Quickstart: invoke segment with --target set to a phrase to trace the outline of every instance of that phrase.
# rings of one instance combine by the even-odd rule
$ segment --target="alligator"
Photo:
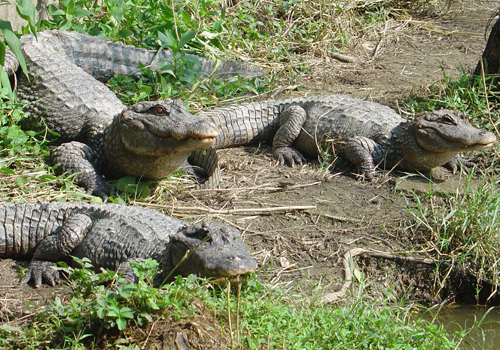
[[[428,173],[434,168],[444,165],[449,166],[455,173],[458,168],[456,156],[459,152],[465,152],[486,149],[496,141],[496,137],[493,133],[473,127],[464,117],[461,112],[444,109],[425,113],[410,120],[405,120],[390,107],[344,95],[327,95],[313,97],[272,100],[219,107],[198,114],[199,117],[213,124],[219,129],[219,133],[211,147],[215,149],[272,141],[272,152],[282,165],[286,163],[291,166],[302,164],[306,156],[317,156],[321,150],[332,144],[335,153],[347,159],[358,167],[358,177],[372,179],[381,173],[376,168],[389,169],[397,167],[406,171]]]
[[[241,239],[239,231],[224,223],[206,223],[190,224],[163,214],[153,209],[113,204],[65,203],[0,203],[0,258],[24,259],[32,258],[26,277],[21,281],[25,283],[33,279],[35,287],[39,288],[44,280],[53,286],[60,275],[54,267],[58,261],[70,261],[70,257],[88,258],[98,272],[101,268],[123,271],[130,279],[130,262],[151,258],[158,261],[161,271],[156,279],[161,282],[175,269],[177,275],[197,274],[203,277],[230,278],[235,276],[246,275],[256,269],[257,263],[250,255]]]
[[[86,188],[87,192],[105,198],[109,193],[109,187],[104,183],[102,175],[108,178],[118,178],[125,175],[140,176],[146,179],[160,179],[175,171],[184,162],[192,151],[200,151],[209,147],[218,133],[214,127],[187,112],[182,102],[168,99],[162,102],[141,102],[128,108],[102,83],[117,75],[138,77],[139,63],[143,63],[152,70],[161,68],[158,63],[172,57],[171,51],[165,50],[157,52],[74,32],[51,30],[37,33],[37,39],[32,34],[21,36],[21,47],[28,69],[28,78],[20,71],[17,75],[17,93],[20,98],[29,101],[26,109],[28,116],[21,125],[27,129],[32,129],[43,120],[47,127],[59,135],[58,140],[61,144],[54,150],[51,157],[54,164],[60,164],[59,172],[79,173],[75,179]],[[244,77],[262,76],[262,70],[239,62],[223,61],[214,72],[216,77],[227,77],[237,75]],[[8,50],[3,68],[11,76],[19,70],[19,60]],[[211,73],[215,68],[214,62],[200,57],[202,73]]]

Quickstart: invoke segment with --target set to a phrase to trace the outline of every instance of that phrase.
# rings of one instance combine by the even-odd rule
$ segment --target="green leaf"
[[[116,21],[118,25],[119,24],[123,18],[124,12],[123,8],[119,6],[116,6],[111,9],[111,13],[113,17]]]
[[[7,168],[3,167],[5,168],[0,168],[0,172],[5,174],[14,175],[15,175],[15,172],[11,169]]]
[[[97,315],[100,319],[104,319],[105,315],[104,313],[104,309],[102,308],[96,308],[97,310],[96,315],[97,313]]]
[[[75,4],[74,0],[72,0],[68,2],[67,7],[67,11],[66,9],[67,14],[73,14],[75,8]]]
[[[51,181],[57,179],[55,176],[49,174],[46,174],[38,176],[39,179],[46,181]]]
[[[7,28],[2,28],[2,33],[4,37],[7,44],[12,52],[16,57],[19,61],[19,63],[24,73],[28,79],[29,80],[27,68],[24,57],[21,51],[21,43],[19,39],[12,30],[11,30]]]
[[[191,62],[198,66],[198,64],[201,68],[201,62],[199,58],[193,55],[185,55],[184,58],[186,61]]]
[[[108,304],[107,299],[97,299],[96,301],[98,305],[102,306],[103,308],[107,308],[108,306]]]
[[[128,307],[123,307],[119,310],[120,316],[120,317],[129,318],[134,318],[134,310]]]
[[[0,88],[2,88],[6,89],[7,97],[8,95],[9,99],[12,99],[13,95],[12,89],[11,87],[9,78],[7,73],[1,69],[0,70]]]
[[[73,13],[74,17],[83,17],[87,16],[92,15],[92,12],[82,8],[79,7],[75,9]]]
[[[17,0],[16,8],[19,15],[22,18],[28,22],[31,32],[36,35],[36,30],[35,26],[36,22],[35,17],[35,7],[33,3],[29,0]]]
[[[159,32],[158,33],[158,37],[163,47],[167,47],[171,49],[175,55],[178,51],[177,41],[176,40],[172,33],[165,31],[165,33]]]
[[[8,333],[21,332],[23,331],[18,327],[12,326],[5,324],[4,324],[0,326],[0,329]]]
[[[181,37],[178,44],[178,47],[181,48],[195,37],[197,33],[197,31],[187,31],[189,32],[185,32]]]
[[[186,26],[190,26],[191,21],[191,17],[190,14],[185,11],[184,10],[181,14],[182,17],[186,25]]]
[[[130,30],[126,29],[121,29],[120,31],[119,29],[118,36],[121,38],[125,38],[134,34],[135,33]]]
[[[62,21],[59,28],[61,30],[66,30],[71,28],[72,24],[67,18],[66,20]]]
[[[65,15],[65,12],[63,10],[59,9],[58,9],[53,5],[51,3],[48,7],[48,11],[49,15],[54,17],[57,16],[61,16]]]
[[[132,176],[125,176],[127,177],[120,178],[116,183],[117,188],[120,190],[124,190],[127,186],[136,184],[136,178]]]
[[[147,85],[143,85],[140,87],[140,91],[146,93],[148,96],[151,92],[152,90],[152,87]]]
[[[124,329],[126,327],[127,323],[127,321],[125,319],[121,318],[117,318],[116,322],[117,326],[120,331]]]
[[[140,190],[140,194],[141,198],[147,198],[151,196],[151,188],[150,190],[149,186],[143,185]]]

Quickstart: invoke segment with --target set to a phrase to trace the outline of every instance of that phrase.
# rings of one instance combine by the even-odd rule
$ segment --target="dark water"
[[[457,335],[461,332],[468,333],[459,347],[463,350],[479,349],[490,350],[500,350],[500,308],[468,306],[461,305],[459,306],[450,306],[442,309],[438,312],[431,311],[423,316],[424,319],[431,321],[435,317],[435,324],[442,324],[447,331],[452,335]]]

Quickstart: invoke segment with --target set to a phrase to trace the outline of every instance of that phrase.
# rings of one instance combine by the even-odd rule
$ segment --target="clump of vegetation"
[[[495,296],[497,292],[496,286],[500,284],[498,263],[500,258],[500,242],[498,234],[500,227],[500,193],[496,187],[497,179],[485,177],[478,183],[472,183],[473,173],[472,171],[464,181],[463,191],[448,195],[443,200],[432,193],[425,197],[413,196],[417,206],[409,210],[415,220],[415,230],[419,231],[421,236],[426,236],[427,240],[425,249],[437,259],[438,265],[444,266],[447,274],[436,274],[438,288],[437,293],[446,286],[451,285],[450,276],[452,271],[462,271],[461,276],[475,276],[477,280],[476,299],[484,304],[485,300],[479,300],[479,293],[481,289],[481,284],[485,282],[493,286],[488,299]]]
[[[262,284],[252,277],[237,296],[233,295],[228,299],[227,294],[192,276],[184,280],[180,277],[173,283],[156,288],[152,285],[157,269],[157,262],[150,260],[132,265],[139,282],[129,284],[121,276],[109,271],[96,274],[86,259],[77,260],[81,269],[65,267],[61,269],[69,274],[68,280],[73,292],[70,299],[64,302],[58,297],[43,311],[37,313],[29,320],[8,323],[0,327],[2,345],[17,348],[33,349],[42,347],[47,349],[66,348],[95,348],[104,337],[118,340],[136,327],[144,328],[143,337],[154,338],[153,328],[167,328],[182,319],[186,324],[201,314],[215,327],[220,324],[226,327],[216,348],[251,349],[274,348],[301,349],[386,349],[390,348],[455,349],[456,341],[449,338],[443,329],[419,318],[408,305],[395,305],[388,302],[369,301],[360,287],[358,295],[342,306],[326,305],[318,307],[316,299],[305,299],[301,302],[285,297],[286,293]],[[139,339],[123,341],[119,345],[133,348],[144,340]],[[188,339],[194,343],[204,343],[204,339]],[[236,331],[229,334],[231,327]]]

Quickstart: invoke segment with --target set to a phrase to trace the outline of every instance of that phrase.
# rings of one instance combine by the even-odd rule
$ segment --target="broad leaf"
[[[73,12],[74,17],[83,17],[88,16],[92,14],[92,12],[82,8],[78,7]]]
[[[174,55],[178,52],[178,48],[176,40],[172,33],[165,31],[165,33],[159,32],[158,33],[158,37],[163,47],[167,47],[171,49],[173,51]]]
[[[22,18],[28,22],[30,30],[35,36],[36,38],[36,30],[35,26],[36,22],[35,17],[35,7],[33,3],[29,0],[17,0],[17,3],[16,8],[19,15]]]
[[[12,52],[17,58],[22,69],[24,73],[28,79],[29,80],[27,68],[26,63],[24,59],[24,57],[21,51],[21,43],[19,39],[14,33],[12,30],[6,28],[2,28],[1,30],[7,44]]]
[[[195,37],[197,33],[197,31],[190,31],[186,32],[182,35],[180,41],[179,39],[178,47],[181,48]]]

